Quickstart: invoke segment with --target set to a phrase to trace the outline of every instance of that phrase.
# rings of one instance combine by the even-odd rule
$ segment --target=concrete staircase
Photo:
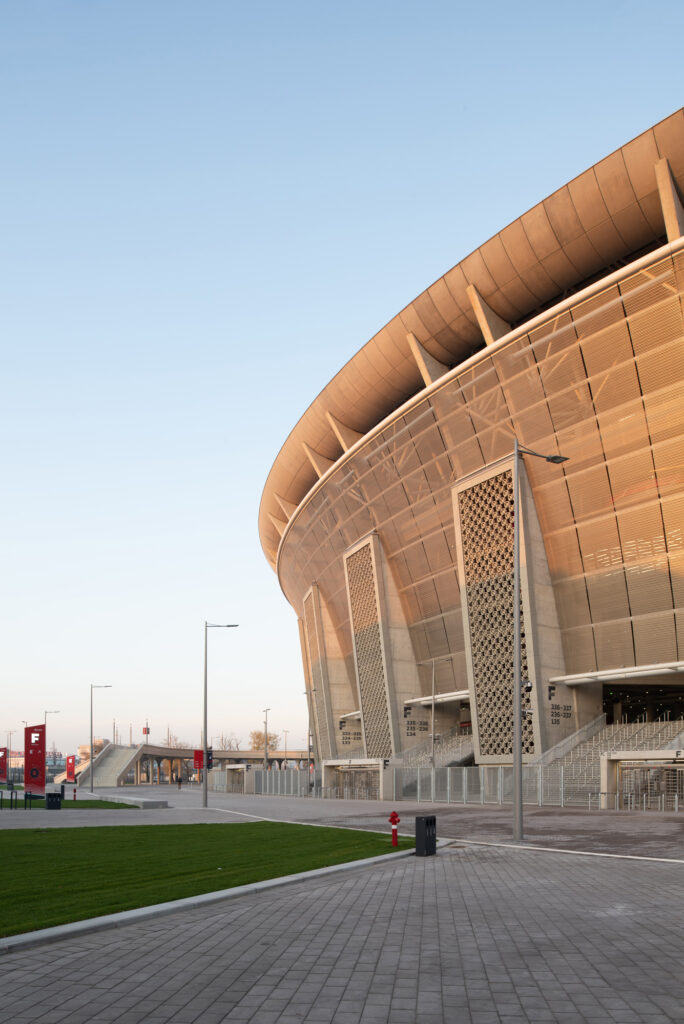
[[[657,750],[672,747],[675,740],[684,730],[684,719],[672,721],[621,723],[606,726],[589,739],[579,744],[571,751],[556,760],[545,769],[550,782],[559,781],[562,767],[567,802],[576,797],[586,798],[587,793],[599,792],[600,788],[600,754],[618,750]]]
[[[109,744],[101,754],[95,759],[93,783],[94,788],[115,787],[119,785],[135,757],[137,748],[128,746],[121,746]],[[90,786],[90,772],[86,770],[80,774],[78,781],[79,786]]]
[[[462,764],[472,756],[473,746],[472,735],[464,735],[457,726],[446,732],[435,736],[435,768]],[[403,752],[402,767],[413,768],[430,766],[432,745],[430,739]]]

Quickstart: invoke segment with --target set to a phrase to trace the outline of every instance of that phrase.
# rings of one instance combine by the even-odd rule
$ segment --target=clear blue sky
[[[497,230],[582,170],[681,105],[683,77],[676,42],[684,28],[681,4],[598,4],[399,2],[232,2],[228,0],[7,0],[0,4],[1,224],[2,431],[0,733],[42,720],[45,709],[61,711],[48,719],[48,742],[69,753],[88,736],[89,683],[113,685],[96,694],[96,734],[110,736],[115,718],[125,741],[149,719],[154,740],[170,732],[193,744],[199,741],[204,620],[240,622],[240,629],[210,634],[210,735],[260,728],[265,706],[274,731],[289,730],[288,746],[304,744],[306,715],[295,618],[258,546],[257,513],[263,483],[278,449],[303,410],[345,361],[408,301]]]

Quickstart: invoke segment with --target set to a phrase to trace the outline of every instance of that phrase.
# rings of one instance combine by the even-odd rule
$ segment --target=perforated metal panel
[[[514,560],[513,543],[514,533],[512,472],[508,470],[480,482],[458,494],[458,501],[463,554],[471,653],[476,701],[479,742],[481,756],[512,754],[513,720],[513,698]],[[531,718],[523,719],[523,751],[528,754],[535,752]],[[524,625],[521,608],[522,675],[526,678],[528,672]],[[530,709],[529,695],[523,694],[523,709]]]
[[[382,637],[376,576],[370,540],[346,557],[345,563],[359,690],[364,729],[367,757],[391,757],[392,749]]]
[[[310,592],[304,600],[304,613],[305,629],[307,640],[311,677],[313,684],[313,698],[314,720],[318,749],[321,757],[328,759],[332,757],[331,741],[328,724],[326,682],[324,674],[323,658],[316,623],[313,592]]]

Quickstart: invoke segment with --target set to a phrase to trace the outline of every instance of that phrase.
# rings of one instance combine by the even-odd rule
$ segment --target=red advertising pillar
[[[76,775],[75,771],[76,765],[76,755],[69,755],[66,759],[66,781],[73,784],[76,780]]]
[[[0,748],[0,783],[7,783],[8,779],[8,748]]]
[[[45,724],[26,727],[24,746],[25,751],[24,770],[24,788],[26,793],[41,796],[45,796]]]

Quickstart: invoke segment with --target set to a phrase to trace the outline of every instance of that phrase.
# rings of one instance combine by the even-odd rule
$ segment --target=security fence
[[[249,792],[257,795],[311,797],[330,799],[383,800],[496,806],[511,805],[513,789],[513,769],[509,766],[481,766],[436,768],[389,767],[383,770],[338,768],[331,774],[336,784],[323,787],[321,771],[252,769],[238,772],[212,771],[209,776],[209,787],[215,791],[239,793]],[[523,802],[528,805],[561,807],[570,806],[592,809],[653,810],[677,813],[684,804],[684,766],[624,767],[621,772],[619,792],[601,795],[596,787],[582,786],[573,779],[566,779],[564,767],[555,765],[523,766]]]

